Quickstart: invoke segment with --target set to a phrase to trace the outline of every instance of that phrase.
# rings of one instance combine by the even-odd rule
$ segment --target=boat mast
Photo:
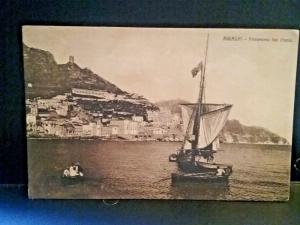
[[[207,38],[206,49],[204,63],[203,69],[201,70],[200,87],[199,91],[198,100],[196,107],[196,112],[193,129],[193,135],[195,138],[193,142],[192,143],[192,149],[197,149],[198,147],[200,131],[201,115],[202,109],[203,103],[202,105],[204,91],[205,73],[206,66],[206,62],[208,47],[209,35],[208,33]]]

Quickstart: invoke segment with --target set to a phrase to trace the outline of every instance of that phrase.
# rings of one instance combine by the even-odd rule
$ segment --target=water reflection
[[[228,183],[201,183],[189,182],[185,182],[183,183],[172,183],[171,187],[170,188],[170,192],[174,198],[179,199],[204,199],[209,200],[226,199],[230,193],[230,187]]]

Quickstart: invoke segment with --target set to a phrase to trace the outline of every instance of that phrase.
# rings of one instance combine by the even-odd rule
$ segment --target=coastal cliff
[[[221,132],[219,136],[220,142],[227,143],[238,143],[261,144],[281,144],[288,145],[289,143],[286,138],[281,137],[273,132],[272,132],[265,128],[256,126],[246,126],[241,123],[236,118],[231,120],[227,120],[226,124]],[[172,113],[176,113],[181,114],[180,104],[185,104],[190,102],[179,99],[170,100],[162,101],[155,103],[158,106],[162,108],[168,108]]]

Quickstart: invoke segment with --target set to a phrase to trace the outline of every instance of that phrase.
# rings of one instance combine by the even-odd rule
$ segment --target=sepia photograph
[[[167,28],[110,27],[28,26],[22,28],[28,164],[28,193],[30,198],[55,199],[179,199],[202,200],[282,201],[289,200],[292,134],[299,32],[295,30],[256,29]]]

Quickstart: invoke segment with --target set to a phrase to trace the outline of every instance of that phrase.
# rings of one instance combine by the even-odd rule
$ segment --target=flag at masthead
[[[194,68],[193,68],[191,72],[193,77],[197,76],[197,75],[199,72],[200,71],[204,70],[203,69],[203,65],[202,61]]]

